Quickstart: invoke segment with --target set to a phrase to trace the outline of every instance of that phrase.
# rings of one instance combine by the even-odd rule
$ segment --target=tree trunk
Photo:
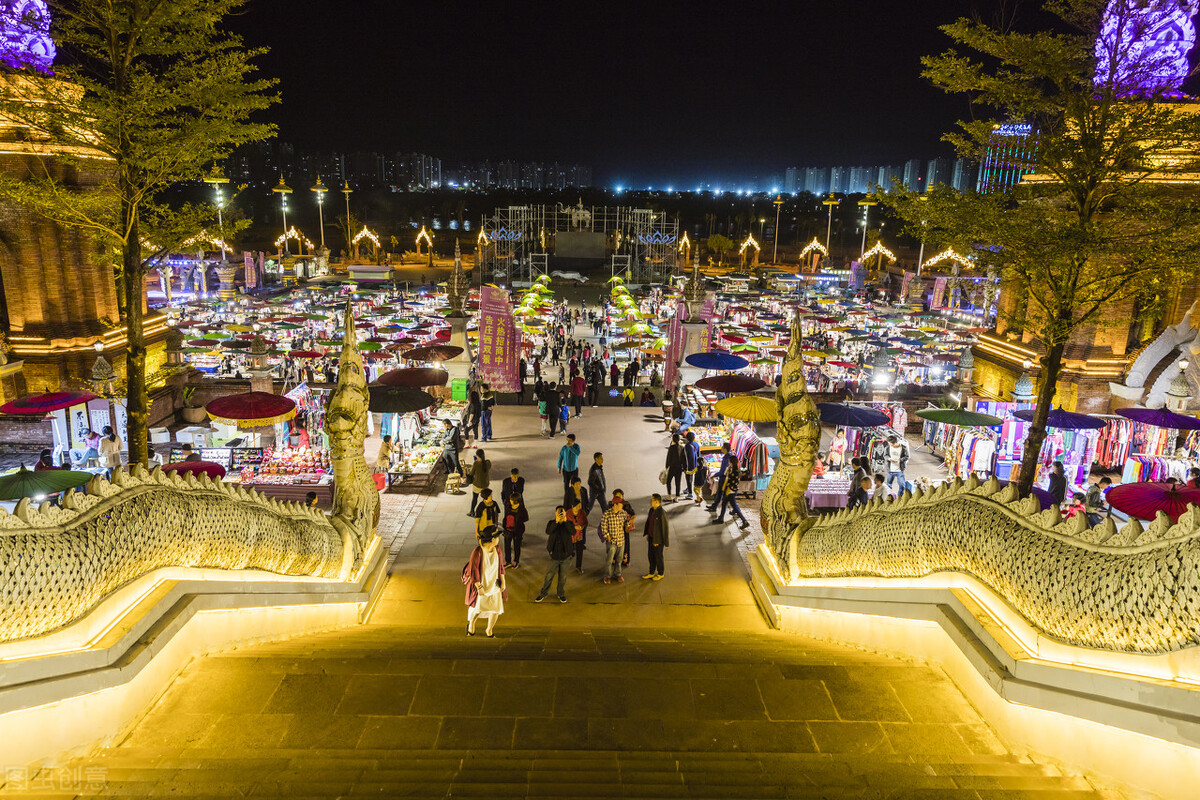
[[[129,465],[148,462],[148,428],[149,402],[146,384],[146,351],[143,326],[144,319],[143,298],[144,275],[142,266],[140,242],[135,208],[125,203],[122,209],[123,223],[128,235],[122,247],[127,346],[126,368],[127,390],[127,448]]]
[[[1065,346],[1065,342],[1049,347],[1043,360],[1037,386],[1037,398],[1030,430],[1024,442],[1024,450],[1017,485],[1021,497],[1028,495],[1034,483],[1041,449],[1047,433],[1046,424],[1049,414],[1052,409],[1057,380],[1062,368],[1062,357]]]

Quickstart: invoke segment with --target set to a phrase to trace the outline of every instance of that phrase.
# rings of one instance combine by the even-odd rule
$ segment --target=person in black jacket
[[[559,425],[561,409],[561,396],[555,383],[552,382],[548,384],[544,393],[547,413],[550,438],[553,438]]]
[[[570,485],[564,490],[564,499],[563,504],[566,509],[572,509],[578,502],[585,510],[589,505],[589,493],[587,489],[583,487],[580,478],[576,475],[572,480]]]
[[[501,500],[502,504],[507,504],[509,497],[515,494],[523,495],[524,491],[525,479],[519,473],[519,469],[513,467],[510,472],[510,476],[504,479],[502,483]]]
[[[572,540],[575,533],[575,526],[567,520],[564,506],[558,505],[555,511],[555,519],[548,522],[546,527],[547,549],[550,556],[550,564],[546,572],[542,588],[534,602],[540,602],[547,597],[556,573],[558,577],[557,593],[561,603],[567,602],[565,587],[566,575],[568,571],[568,564],[576,549]]]
[[[522,495],[518,493],[510,494],[505,502],[501,518],[501,526],[503,531],[505,562],[505,568],[519,569],[523,536],[529,516],[523,502]]]
[[[668,498],[672,502],[678,500],[681,490],[685,459],[685,446],[682,442],[679,433],[674,433],[666,454],[665,467]],[[669,492],[673,481],[676,489],[673,493]]]
[[[1063,466],[1061,462],[1055,462],[1052,466],[1051,474],[1049,478],[1048,491],[1054,500],[1057,506],[1061,507],[1065,500],[1066,488],[1066,480]]]
[[[588,488],[590,495],[590,503],[585,507],[590,514],[593,506],[597,501],[600,503],[602,512],[607,510],[607,501],[606,479],[603,469],[603,456],[602,452],[595,452],[594,457],[594,462],[589,471],[588,478]]]

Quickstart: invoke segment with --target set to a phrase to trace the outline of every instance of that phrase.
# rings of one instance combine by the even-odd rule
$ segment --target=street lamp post
[[[780,232],[780,215],[781,207],[783,203],[781,193],[773,202],[776,208],[776,223],[774,237],[772,264],[778,263],[778,244]]]
[[[213,170],[208,177],[204,177],[204,182],[213,186],[215,198],[215,203],[218,213],[218,219],[219,233],[221,241],[221,256],[223,262],[225,258],[223,222],[223,206],[224,202],[223,189],[223,185],[229,183],[229,179],[222,174],[219,169],[214,166]]]
[[[293,190],[287,186],[281,174],[279,184],[271,190],[279,194],[281,199],[281,205],[284,237],[283,244],[285,254],[290,254],[287,235],[288,229],[286,217],[287,207],[287,197]]]
[[[831,191],[828,198],[821,203],[828,207],[827,235],[826,246],[826,259],[830,258],[831,248],[830,250],[831,240],[832,212],[834,207],[838,205],[840,201],[836,199],[833,192]]]
[[[328,188],[323,184],[318,174],[316,184],[309,189],[316,194],[319,212],[320,240],[320,246],[323,251],[325,248],[323,218],[323,200]]]
[[[349,199],[350,195],[353,191],[349,186],[347,181],[344,180],[344,185],[341,191],[345,197],[346,215],[346,223],[347,237],[353,236],[353,232],[351,229],[351,225]],[[347,242],[347,257],[348,259],[351,245],[348,237]]]
[[[923,263],[923,254],[925,243],[925,235],[924,230],[926,225],[926,221],[923,217],[922,222],[922,233],[918,257],[918,262],[915,276],[920,277],[921,275]],[[921,201],[927,201],[927,195],[922,195],[920,198]]]
[[[872,195],[868,194],[856,204],[863,208],[862,233],[862,237],[860,247],[860,260],[866,252],[865,241],[869,219],[869,208],[878,204]]]

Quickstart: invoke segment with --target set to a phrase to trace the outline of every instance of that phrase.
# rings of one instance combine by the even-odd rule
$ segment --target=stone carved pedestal
[[[220,284],[218,295],[221,300],[228,301],[235,299],[236,295],[235,277],[236,273],[236,266],[227,263],[219,266],[216,269]]]

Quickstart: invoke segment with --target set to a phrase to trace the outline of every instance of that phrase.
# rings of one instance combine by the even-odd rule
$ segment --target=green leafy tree
[[[733,249],[734,244],[732,240],[720,234],[713,234],[708,237],[706,241],[706,247],[711,252],[717,254],[719,266],[723,264],[723,258],[726,253]]]
[[[173,210],[158,199],[166,189],[182,182],[201,179],[209,165],[228,156],[237,145],[272,137],[275,126],[250,121],[252,115],[276,102],[273,80],[258,78],[252,60],[264,51],[245,48],[240,38],[222,29],[224,19],[243,5],[242,0],[50,0],[51,32],[63,57],[52,76],[28,70],[7,85],[0,111],[26,128],[58,159],[82,169],[103,171],[105,178],[98,192],[71,192],[55,179],[59,171],[49,168],[24,180],[9,179],[0,184],[0,192],[65,225],[86,229],[99,239],[111,243],[119,256],[118,270],[124,302],[129,463],[146,463],[149,407],[143,322],[145,273],[158,254],[196,233],[210,210],[192,206]]]
[[[900,191],[887,198],[914,234],[975,254],[981,270],[1000,277],[1004,292],[1014,292],[1019,302],[1007,313],[1010,324],[1034,333],[1041,353],[1036,408],[1017,483],[1024,494],[1031,488],[1067,346],[1078,335],[1103,325],[1127,326],[1137,318],[1157,315],[1176,278],[1194,263],[1194,249],[1200,241],[1200,209],[1196,185],[1176,180],[1195,170],[1194,156],[1200,149],[1200,115],[1142,91],[1161,67],[1148,50],[1142,63],[1133,63],[1126,57],[1141,32],[1133,22],[1096,52],[1105,0],[1059,0],[1046,3],[1070,32],[1019,33],[964,19],[941,28],[955,43],[948,52],[923,59],[925,77],[947,92],[967,96],[986,113],[946,137],[964,156],[981,161],[997,124],[1015,120],[1032,123],[1036,132],[1038,174],[1010,194],[964,195],[942,188],[922,196]],[[1132,14],[1136,0],[1126,0],[1114,12]]]

